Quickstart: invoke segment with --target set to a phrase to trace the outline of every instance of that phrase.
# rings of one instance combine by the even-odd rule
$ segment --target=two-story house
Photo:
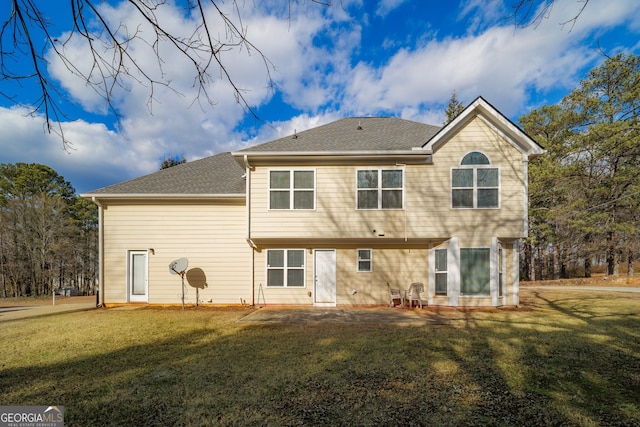
[[[527,236],[527,171],[529,159],[545,152],[541,147],[482,98],[478,98],[455,119],[442,128],[391,117],[347,118],[242,150],[201,159],[84,194],[100,206],[100,299],[103,304],[141,303],[158,304],[290,304],[324,306],[388,304],[388,285],[404,289],[414,282],[425,283],[424,302],[431,305],[470,306],[519,305],[519,240]],[[170,272],[169,263],[183,257],[189,261],[183,278]]]

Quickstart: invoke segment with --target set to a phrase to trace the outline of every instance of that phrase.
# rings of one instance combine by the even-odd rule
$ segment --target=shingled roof
[[[103,196],[130,195],[152,196],[167,195],[239,195],[245,193],[245,181],[243,177],[244,171],[243,167],[236,162],[229,152],[220,154],[174,166],[157,172],[117,184],[92,191],[83,196]]]
[[[362,118],[346,118],[314,128],[235,152],[234,155],[242,154],[276,152],[285,155],[289,153],[323,153],[409,150],[423,145],[439,131],[439,127],[391,117],[364,117]],[[214,195],[223,196],[240,195],[245,193],[244,169],[229,152],[174,166],[151,174],[89,192],[84,197],[130,197],[199,196]]]
[[[320,126],[262,144],[241,150],[235,153],[268,152],[323,152],[409,150],[415,147],[421,147],[439,131],[440,127],[392,117],[355,117],[342,119]]]

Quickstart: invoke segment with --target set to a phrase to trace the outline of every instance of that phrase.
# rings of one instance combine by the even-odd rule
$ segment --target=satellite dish
[[[181,258],[171,262],[169,265],[169,269],[170,273],[176,275],[180,275],[184,274],[184,273],[188,267],[188,259],[186,258]]]
[[[169,264],[169,270],[171,274],[177,275],[181,276],[182,280],[182,308],[184,311],[184,280],[185,272],[188,267],[188,258],[180,258],[173,261]]]

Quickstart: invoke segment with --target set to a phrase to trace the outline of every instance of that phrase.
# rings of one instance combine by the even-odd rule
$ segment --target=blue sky
[[[30,117],[28,105],[37,99],[36,87],[25,84],[18,89],[2,80],[2,91],[16,94],[13,102],[0,97],[0,163],[43,163],[53,168],[82,193],[157,171],[163,157],[183,154],[188,161],[260,143],[348,116],[393,116],[438,125],[442,124],[446,106],[453,90],[464,105],[481,95],[512,120],[542,105],[555,103],[577,86],[586,73],[605,59],[601,52],[611,55],[621,52],[638,54],[640,47],[640,3],[636,0],[591,0],[574,26],[561,24],[574,16],[583,4],[578,0],[557,0],[550,14],[537,25],[518,29],[508,20],[514,0],[474,0],[462,1],[344,0],[326,8],[308,1],[293,2],[290,11],[285,0],[239,2],[248,38],[271,60],[275,91],[268,91],[265,67],[256,55],[231,50],[223,58],[261,120],[252,119],[236,102],[226,82],[214,78],[209,89],[215,105],[197,101],[192,72],[181,57],[170,50],[163,56],[165,76],[175,90],[156,88],[149,109],[149,86],[128,81],[127,89],[115,92],[114,104],[121,116],[119,122],[106,109],[102,98],[52,58],[46,71],[59,87],[66,102],[61,104],[66,115],[61,125],[72,145],[65,151],[58,136],[45,133],[43,116]],[[125,1],[98,2],[113,23],[124,22],[131,28],[140,24]],[[188,30],[192,23],[171,1],[161,11],[173,29]],[[42,0],[56,26],[53,33],[61,36],[68,30],[69,18],[64,9]],[[142,65],[152,68],[157,64],[148,49],[138,43],[130,51]],[[67,55],[82,64],[87,51],[79,39],[67,45]],[[3,20],[9,11],[7,1],[0,8]]]

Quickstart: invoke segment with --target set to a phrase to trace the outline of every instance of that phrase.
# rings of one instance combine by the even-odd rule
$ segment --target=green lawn
[[[178,308],[106,309],[0,323],[0,405],[64,405],[66,426],[125,425],[129,426],[212,425],[376,425],[505,425],[575,425],[579,426],[640,425],[640,294],[538,290],[522,290],[522,307],[515,310],[441,311],[451,321],[429,326],[408,326],[353,324],[254,324],[236,321],[249,312],[241,309],[188,309],[183,312]]]

